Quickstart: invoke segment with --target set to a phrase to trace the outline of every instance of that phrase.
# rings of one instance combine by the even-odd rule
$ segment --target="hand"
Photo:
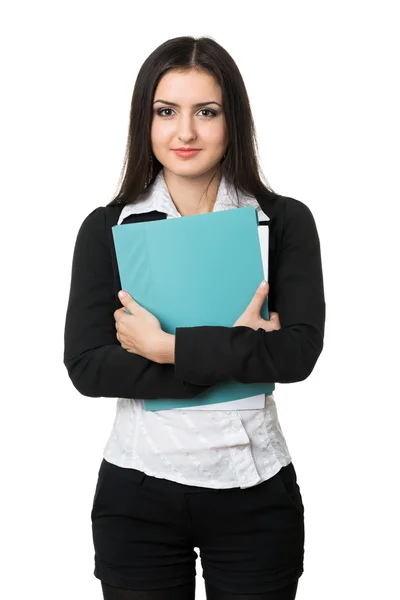
[[[246,326],[256,330],[261,328],[268,332],[281,329],[278,312],[269,312],[270,320],[266,320],[261,317],[260,313],[263,304],[269,293],[269,285],[266,281],[266,286],[263,288],[259,286],[252,300],[244,312],[235,323],[232,327],[241,326]]]
[[[121,297],[122,290],[118,295],[123,307],[114,311],[115,325],[117,332],[116,336],[122,347],[124,349],[131,353],[140,355],[155,362],[165,362],[165,354],[171,347],[172,338],[175,338],[162,330],[159,320],[150,312],[136,302],[128,292],[123,292],[125,296]],[[132,314],[125,313],[126,307]]]

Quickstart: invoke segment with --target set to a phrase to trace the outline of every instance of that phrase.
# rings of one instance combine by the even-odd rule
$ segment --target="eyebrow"
[[[196,108],[203,106],[212,104],[216,104],[220,107],[222,105],[215,101],[207,101],[205,102],[197,103],[192,106]],[[162,99],[158,99],[152,104],[156,104],[158,102],[171,106],[179,107],[179,104],[172,102],[167,101]]]

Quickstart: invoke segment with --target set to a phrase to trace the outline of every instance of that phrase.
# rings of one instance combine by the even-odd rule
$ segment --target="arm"
[[[255,330],[242,326],[232,327],[205,326],[190,328],[177,328],[175,342],[175,372],[178,377],[199,385],[213,385],[230,378],[245,383],[289,383],[304,380],[310,375],[322,350],[325,324],[325,305],[319,236],[312,213],[305,204],[289,198],[283,229],[280,254],[277,258],[276,272],[271,274],[269,310],[278,312],[281,325],[281,330],[268,332],[262,329]]]
[[[122,348],[116,337],[115,321],[113,315],[115,308],[115,291],[113,287],[113,275],[112,260],[106,232],[104,208],[100,207],[88,215],[80,227],[74,249],[69,299],[67,308],[64,335],[64,362],[73,385],[81,394],[91,397],[115,397],[152,399],[165,397],[175,399],[192,398],[207,388],[203,386],[192,385],[176,377],[172,364],[160,364],[128,352]]]

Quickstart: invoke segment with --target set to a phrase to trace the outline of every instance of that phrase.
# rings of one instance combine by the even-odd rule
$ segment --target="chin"
[[[179,158],[177,161],[169,161],[164,164],[164,169],[169,171],[177,176],[192,177],[197,177],[202,176],[212,171],[215,171],[216,167],[218,166],[220,161],[209,164],[196,164],[195,159],[185,161],[181,161],[178,165]]]

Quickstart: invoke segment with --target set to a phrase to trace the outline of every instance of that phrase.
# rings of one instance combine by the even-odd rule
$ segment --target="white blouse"
[[[252,487],[271,477],[292,461],[280,426],[273,394],[265,397],[264,408],[232,410],[222,409],[198,410],[194,407],[154,411],[144,411],[143,400],[122,398],[117,399],[116,416],[111,433],[102,455],[107,461],[124,468],[134,468],[151,476],[189,485],[212,488]],[[125,205],[120,214],[118,225],[129,215],[157,211],[165,213],[169,219],[181,217],[172,200],[165,182],[163,170],[161,170],[147,193],[133,204]],[[222,177],[213,211],[233,209],[239,206],[251,205],[256,207],[259,221],[270,219],[263,213],[255,198],[238,193]]]

